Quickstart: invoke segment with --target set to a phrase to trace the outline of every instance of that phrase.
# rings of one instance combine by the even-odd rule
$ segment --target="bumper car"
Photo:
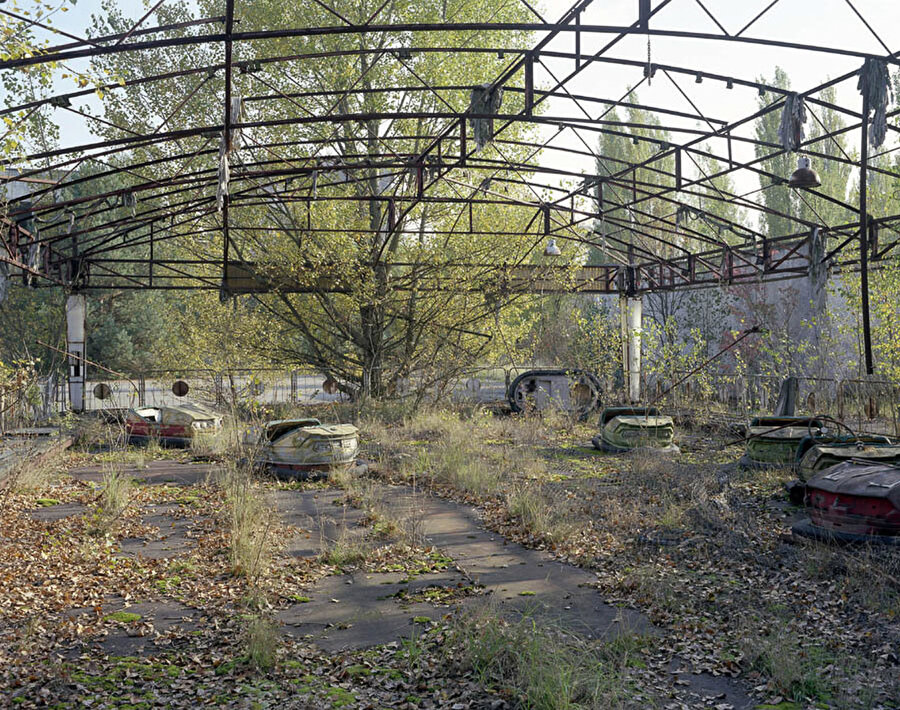
[[[626,452],[639,448],[650,448],[670,452],[678,452],[677,448],[674,444],[674,425],[671,417],[661,415],[656,407],[608,407],[601,412],[600,419],[601,432],[592,439],[593,446],[602,451],[617,453]]]
[[[819,540],[852,543],[873,543],[900,546],[900,467],[883,463],[847,461],[815,474],[807,483],[804,500],[810,517],[793,525],[793,534]]]
[[[533,411],[543,411],[552,406],[569,413],[576,414],[583,419],[600,406],[601,392],[601,383],[595,375],[582,370],[547,369],[549,370],[532,370],[522,373],[511,382],[507,394],[507,398],[513,412]]]
[[[804,439],[799,447],[797,468],[799,480],[806,481],[818,472],[849,460],[868,461],[875,463],[900,463],[900,445],[894,443],[886,436],[869,436],[856,437],[836,437],[824,440]]]
[[[204,433],[211,433],[222,426],[222,417],[214,412],[200,405],[186,403],[178,405],[154,407],[141,407],[128,410],[124,418],[125,431],[129,443],[140,444],[156,439],[162,446],[179,447],[189,447],[196,437]]]
[[[820,435],[825,425],[823,420],[817,417],[781,416],[762,416],[753,418],[750,422],[745,456],[741,460],[742,465],[752,467],[764,467],[793,466],[797,459],[797,454],[801,441],[806,437]]]
[[[304,479],[338,466],[348,467],[354,463],[358,452],[358,428],[347,424],[323,424],[316,418],[270,421],[259,431],[249,433],[244,442],[254,449],[254,465],[278,478],[287,479]]]
[[[802,439],[798,448],[796,465],[798,480],[788,485],[791,502],[801,506],[805,495],[806,482],[818,473],[846,461],[881,463],[900,463],[900,446],[887,437],[880,435],[857,435],[841,422],[834,422],[849,433],[838,435],[807,436]]]

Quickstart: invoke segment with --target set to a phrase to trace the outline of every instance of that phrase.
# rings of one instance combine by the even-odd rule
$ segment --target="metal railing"
[[[129,380],[116,380],[93,378],[88,382],[85,400],[87,409],[173,405],[185,401],[200,401],[215,407],[226,408],[254,402],[261,405],[318,403],[345,400],[347,396],[339,392],[325,392],[325,376],[312,370],[291,370],[255,368],[229,371],[201,370],[173,371],[148,371],[137,373]],[[175,382],[188,385],[182,394],[176,393]],[[110,389],[108,393],[102,391],[97,385],[105,385]]]
[[[897,416],[900,403],[900,383],[886,380],[844,379],[813,377],[798,377],[799,389],[795,414],[829,414],[843,421],[856,431],[900,436],[900,421]],[[758,375],[744,376],[713,373],[705,373],[700,377],[677,385],[661,399],[661,404],[677,409],[704,409],[711,415],[719,414],[745,417],[773,412],[784,377]],[[645,383],[645,397],[650,400],[667,389],[667,381],[677,381],[679,373],[674,373],[671,379],[649,378]]]
[[[199,401],[224,411],[251,403],[262,405],[297,405],[346,401],[347,395],[333,390],[326,391],[324,375],[312,369],[282,369],[250,368],[230,371],[201,370],[137,372],[129,379],[108,379],[99,374],[90,375],[86,384],[85,403],[88,410],[122,407],[171,405],[187,401]],[[691,409],[709,414],[743,418],[772,411],[777,400],[783,377],[756,375],[738,375],[705,372],[675,386],[660,397],[683,373],[674,372],[665,377],[648,374],[643,379],[644,399],[675,410]],[[900,381],[799,377],[798,414],[830,414],[846,422],[853,430],[900,436]],[[425,388],[425,400],[486,403],[505,400],[509,385],[520,373],[547,365],[523,364],[519,365],[485,365],[468,368],[446,383]],[[37,382],[37,395],[8,408],[0,417],[0,430],[29,425],[67,409],[67,387],[64,378],[49,377]],[[603,403],[613,404],[625,401],[622,380],[614,377],[604,381]],[[422,374],[400,384],[399,395],[414,391],[426,376]],[[177,381],[187,383],[187,393],[179,397],[172,388]],[[97,386],[105,384],[108,394]]]

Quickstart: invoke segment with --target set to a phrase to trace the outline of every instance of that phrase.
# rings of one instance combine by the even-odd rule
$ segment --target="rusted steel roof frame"
[[[900,63],[896,53],[883,56],[863,52],[734,35],[654,29],[641,24],[641,20],[629,26],[581,25],[580,13],[592,0],[577,2],[555,23],[406,23],[398,25],[343,25],[248,32],[234,32],[234,0],[226,0],[226,16],[155,28],[131,29],[126,33],[61,45],[36,56],[0,63],[0,70],[49,62],[166,47],[221,43],[226,47],[226,56],[233,42],[252,42],[273,38],[331,36],[363,33],[428,33],[446,31],[510,30],[547,33],[532,49],[493,47],[408,47],[373,50],[346,50],[293,55],[286,57],[260,57],[257,61],[263,65],[308,59],[391,52],[403,49],[412,52],[502,52],[517,57],[494,83],[514,93],[525,93],[527,109],[552,98],[588,103],[638,108],[679,118],[695,118],[710,123],[710,131],[674,126],[651,126],[678,135],[695,136],[679,143],[640,136],[639,140],[663,145],[660,153],[641,163],[624,165],[621,170],[607,176],[596,176],[592,179],[633,191],[633,199],[616,201],[605,216],[623,228],[629,228],[613,212],[629,210],[654,221],[630,224],[630,229],[651,242],[674,247],[658,234],[675,233],[674,224],[639,208],[642,202],[660,200],[673,205],[684,204],[668,195],[675,191],[694,194],[690,188],[708,187],[713,179],[746,169],[770,180],[784,180],[786,176],[777,176],[757,166],[786,152],[780,146],[733,134],[734,130],[781,106],[781,98],[751,115],[731,124],[714,118],[635,103],[569,94],[564,86],[578,73],[596,62],[638,67],[646,66],[646,62],[605,57],[604,52],[625,36],[632,34],[747,43],[840,55],[859,59],[878,58],[893,64]],[[215,200],[214,195],[196,194],[197,187],[204,189],[215,185],[216,170],[203,169],[162,180],[149,181],[99,195],[55,202],[19,216],[49,215],[84,204],[89,207],[80,217],[99,219],[117,208],[100,201],[129,193],[147,193],[141,204],[156,204],[130,218],[119,217],[73,232],[77,236],[95,235],[83,245],[86,255],[95,254],[98,265],[118,261],[98,258],[101,254],[144,243],[148,236],[141,232],[158,224],[160,216],[172,220],[185,216],[184,224],[209,211],[197,211]],[[146,148],[196,136],[230,135],[229,128],[270,128],[275,126],[395,118],[395,114],[343,114],[241,122],[231,126],[229,104],[233,68],[246,66],[246,61],[234,62],[229,56],[223,64],[135,79],[126,82],[126,86],[222,71],[226,74],[223,124],[118,139],[34,154],[31,159],[67,158],[50,166],[23,172],[23,176],[37,176],[85,160],[94,160],[139,147]],[[406,112],[400,118],[448,119],[451,123],[431,138],[433,143],[415,157],[382,153],[380,162],[345,163],[332,167],[270,168],[266,165],[284,164],[288,159],[257,161],[236,166],[231,178],[234,184],[245,183],[233,193],[235,204],[256,205],[261,195],[248,194],[260,187],[246,184],[255,181],[307,176],[314,170],[320,173],[339,171],[344,174],[374,167],[403,171],[413,169],[445,142],[458,143],[453,131],[475,114],[448,112]],[[584,177],[579,173],[528,162],[479,160],[471,149],[467,154],[443,154],[438,177],[424,186],[424,191],[465,163],[466,170],[481,171],[514,170],[519,179],[498,178],[507,182],[563,193],[562,189],[521,175],[543,173],[571,177]],[[635,180],[637,170],[648,170],[674,182],[677,175],[659,166],[677,152],[716,159],[726,164],[725,170],[693,180],[679,180],[679,188]],[[526,115],[520,113],[491,116],[504,124],[494,132],[498,136],[511,123],[525,121],[573,130],[628,136],[632,134],[610,128],[639,129],[641,125],[600,119]],[[508,82],[527,66],[540,57],[573,60],[577,69],[548,90],[531,87],[506,86]],[[849,126],[806,140],[802,148],[808,155],[860,167],[858,162],[809,149],[813,145],[861,128],[862,113],[818,99],[814,94],[856,76],[859,72],[850,72],[800,94],[813,103],[839,111],[856,120]],[[470,87],[430,85],[423,81],[423,86],[358,88],[341,91],[281,93],[248,96],[244,101],[265,103],[300,97],[331,97],[342,94],[400,91],[461,91]],[[562,52],[544,48],[559,33],[594,35],[611,34],[617,36],[599,52],[589,55],[579,52]],[[773,150],[768,154],[750,161],[738,162],[700,146],[710,138],[723,138]],[[581,225],[595,213],[562,205],[565,200],[588,197],[590,184],[574,192],[565,193],[550,203],[555,214],[570,214],[570,220],[551,229],[558,238],[569,238],[564,230]],[[695,69],[653,63],[653,69],[703,78],[772,92],[779,96],[788,93],[776,87]],[[215,149],[202,149],[161,157],[75,179],[61,187],[135,171],[160,162],[212,154]],[[508,200],[496,199],[433,197],[424,194],[413,196],[396,195],[388,198],[399,204],[410,204],[405,213],[424,201],[452,204],[514,204]],[[225,32],[135,41],[134,37],[223,22]],[[732,202],[742,207],[774,214],[778,213],[741,195],[703,193],[704,197]],[[641,248],[648,262],[635,265],[641,269],[671,267],[671,261]],[[224,212],[222,267],[228,262],[229,227],[227,199]],[[860,208],[817,190],[809,193],[829,201],[852,213]],[[327,145],[328,138],[277,143],[280,148],[304,145]],[[36,108],[50,99],[1,110],[0,115]],[[499,137],[496,142],[555,150],[554,146],[524,141],[505,141]],[[287,202],[304,202],[313,198],[294,193],[289,196],[276,194],[272,197]],[[715,239],[681,226],[679,234],[709,242]],[[717,247],[740,256],[752,242],[743,245]],[[194,198],[174,203],[168,201],[177,194],[194,190]],[[71,235],[41,235],[40,241],[60,242]],[[319,200],[346,199],[369,200],[373,198],[323,195]],[[759,232],[731,223],[754,239],[760,238]],[[89,90],[67,93],[65,98],[77,98],[93,93]],[[802,234],[783,237],[795,239],[794,252],[806,238]],[[897,178],[894,172],[866,165],[867,169]],[[787,215],[779,215],[807,227],[813,223]],[[673,0],[664,0],[650,12],[650,18]],[[32,198],[59,188],[50,187],[33,192]],[[839,234],[847,226],[822,225]],[[858,260],[842,257],[841,263],[852,267]],[[896,218],[888,215],[874,222],[888,224]],[[10,201],[10,216],[16,216],[16,201]],[[385,136],[380,141],[400,140],[400,136]],[[883,258],[891,247],[876,253]],[[836,258],[843,245],[829,256]],[[157,239],[177,238],[171,234]],[[82,155],[70,159],[76,150]],[[694,258],[707,259],[700,252]],[[771,244],[782,237],[769,238]],[[84,156],[83,151],[98,151]]]

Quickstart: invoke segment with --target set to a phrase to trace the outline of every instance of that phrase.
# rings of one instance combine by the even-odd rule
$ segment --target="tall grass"
[[[797,634],[791,630],[789,620],[776,614],[760,626],[745,628],[741,634],[744,662],[747,669],[757,671],[769,678],[776,691],[789,700],[799,702],[808,700],[817,701],[829,701],[836,686],[830,668],[836,659],[834,653],[825,649],[824,645],[803,645]]]
[[[323,548],[321,560],[325,563],[342,570],[361,566],[369,556],[369,549],[361,535],[357,535],[342,525],[338,538],[330,542],[323,540],[322,544]]]
[[[259,606],[264,600],[263,585],[264,578],[270,567],[274,553],[271,532],[277,521],[275,513],[267,504],[253,480],[249,468],[231,463],[221,473],[220,483],[225,497],[230,537],[229,553],[232,573],[245,578],[248,582],[249,600],[251,605]]]
[[[418,499],[419,492],[414,489],[411,497],[403,496],[402,505],[398,505],[398,501],[390,498],[390,492],[381,484],[351,469],[344,467],[336,467],[329,473],[329,482],[345,491],[347,500],[356,507],[366,511],[373,530],[378,537],[400,541],[410,546],[419,546],[424,544],[424,536],[423,511]],[[323,554],[338,554],[323,543]]]
[[[113,462],[104,465],[103,470],[102,488],[99,497],[96,517],[101,531],[106,532],[110,531],[126,509],[132,492],[132,481],[130,476],[126,474],[121,464]]]
[[[458,619],[448,636],[448,647],[462,666],[472,671],[480,684],[514,695],[521,707],[533,710],[573,710],[577,708],[621,708],[634,690],[627,680],[627,668],[634,659],[639,642],[625,637],[613,643],[597,645],[572,635],[562,634],[541,625],[533,618],[525,617],[517,621],[501,620],[496,609],[486,606]]]
[[[569,514],[544,493],[539,483],[528,482],[515,485],[506,495],[507,513],[516,519],[527,530],[538,537],[555,544],[559,543],[573,536],[579,528]]]
[[[16,465],[7,474],[5,478],[0,479],[0,497],[9,493],[35,493],[39,492],[53,482],[57,477],[57,469],[53,461],[42,460],[35,464],[27,458]]]
[[[269,618],[262,616],[252,616],[249,621],[245,630],[244,641],[248,660],[251,665],[258,670],[267,670],[273,668],[276,662],[278,649],[280,642],[280,636],[276,624]]]

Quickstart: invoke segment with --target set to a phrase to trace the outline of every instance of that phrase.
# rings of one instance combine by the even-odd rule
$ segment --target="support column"
[[[869,220],[867,200],[868,164],[869,145],[868,136],[868,125],[870,109],[868,98],[868,89],[864,87],[863,94],[859,190],[859,234],[860,264],[861,301],[865,370],[866,375],[874,375],[874,369],[870,316],[868,268],[868,246]]]
[[[628,296],[623,293],[620,297],[620,310],[623,351],[623,369],[626,397],[629,403],[639,403],[641,399],[641,352],[642,330],[642,300],[640,296]]]
[[[84,294],[75,293],[68,296],[66,304],[67,339],[68,363],[69,367],[68,380],[70,410],[74,412],[84,412],[85,362],[85,325],[86,303]]]

